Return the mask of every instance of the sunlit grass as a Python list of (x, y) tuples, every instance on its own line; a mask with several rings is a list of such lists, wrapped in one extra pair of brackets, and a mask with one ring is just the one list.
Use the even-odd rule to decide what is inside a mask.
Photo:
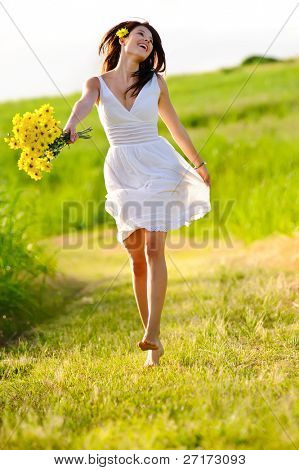
[[(142, 336), (142, 327), (132, 290), (130, 270), (126, 262), (127, 256), (119, 250), (110, 255), (111, 263), (107, 264), (102, 251), (93, 250), (94, 258), (77, 254), (75, 270), (72, 261), (74, 255), (62, 249), (58, 265), (67, 277), (73, 275), (87, 282), (74, 300), (70, 301), (65, 312), (41, 323), (22, 337), (16, 345), (8, 345), (1, 353), (2, 385), (0, 391), (2, 410), (2, 423), (0, 439), (4, 448), (27, 449), (294, 449), (298, 444), (298, 404), (296, 386), (297, 355), (296, 285), (292, 271), (263, 261), (271, 254), (271, 242), (248, 253), (245, 249), (236, 247), (233, 254), (226, 249), (205, 249), (196, 256), (194, 250), (167, 251), (167, 262), (170, 279), (162, 317), (161, 336), (165, 349), (160, 367), (149, 370), (142, 368), (146, 354), (137, 349), (136, 343)], [(290, 251), (294, 245), (286, 240), (284, 247), (292, 260), (295, 253)], [(87, 265), (94, 278), (86, 277)], [(251, 262), (259, 260), (259, 264), (251, 266)], [(105, 264), (108, 269), (104, 278)]]
[[(16, 164), (18, 156), (0, 142), (1, 188), (10, 202), (17, 189), (23, 189), (22, 198), (12, 220), (26, 219), (29, 223), (26, 232), (12, 230), (9, 219), (2, 218), (0, 229), (0, 258), (2, 271), (0, 304), (2, 340), (6, 339), (0, 353), (1, 448), (10, 449), (296, 449), (299, 442), (297, 378), (298, 320), (295, 310), (298, 306), (298, 279), (293, 275), (298, 268), (298, 225), (296, 172), (298, 165), (298, 61), (260, 65), (228, 113), (220, 120), (254, 66), (195, 75), (170, 77), (168, 83), (172, 100), (197, 149), (201, 149), (212, 178), (212, 212), (181, 232), (199, 241), (208, 229), (208, 245), (189, 250), (185, 244), (176, 250), (165, 248), (169, 279), (161, 327), (161, 338), (166, 349), (160, 367), (148, 370), (142, 368), (146, 355), (137, 349), (136, 344), (143, 332), (132, 289), (131, 273), (127, 255), (112, 236), (115, 223), (105, 212), (103, 206), (105, 194), (103, 164), (108, 145), (95, 110), (81, 125), (93, 127), (93, 141), (78, 142), (58, 158), (53, 171), (38, 183), (19, 171)], [(9, 131), (12, 117), (48, 101), (54, 106), (59, 120), (65, 122), (70, 112), (62, 98), (44, 97), (1, 104), (1, 135)], [(36, 279), (47, 268), (28, 252), (28, 243), (45, 244), (46, 252), (57, 261), (57, 277), (40, 286)], [(80, 245), (73, 245), (66, 226), (66, 203), (79, 203), (82, 215), (71, 222), (73, 237)], [(159, 131), (180, 151), (160, 120)], [(31, 272), (33, 281), (25, 285), (21, 270)], [(269, 237), (280, 232), (291, 235), (285, 238)], [(175, 231), (167, 236), (173, 241), (180, 233)], [(78, 98), (78, 94), (67, 97), (70, 104)]]

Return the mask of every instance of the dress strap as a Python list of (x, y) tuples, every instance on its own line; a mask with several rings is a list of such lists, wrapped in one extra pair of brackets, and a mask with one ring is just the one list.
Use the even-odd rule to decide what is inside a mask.
[(156, 88), (158, 93), (158, 97), (160, 95), (161, 91), (158, 81), (158, 78), (156, 73), (154, 72), (155, 77), (154, 82), (155, 80)]
[(103, 88), (104, 90), (103, 84), (102, 86), (103, 81), (101, 77), (102, 76), (98, 76), (99, 81), (100, 85), (100, 100), (102, 100)]

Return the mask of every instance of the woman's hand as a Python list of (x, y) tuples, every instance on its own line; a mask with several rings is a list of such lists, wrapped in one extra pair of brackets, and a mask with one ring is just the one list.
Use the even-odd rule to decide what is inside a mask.
[(63, 128), (63, 133), (66, 134), (70, 133), (70, 140), (67, 142), (68, 144), (73, 143), (77, 140), (78, 136), (76, 132), (76, 130), (75, 126), (71, 125), (66, 125), (64, 129)]
[(208, 183), (208, 186), (211, 186), (210, 176), (206, 167), (204, 166), (206, 165), (203, 165), (197, 169), (196, 170), (196, 171), (204, 180), (207, 185)]

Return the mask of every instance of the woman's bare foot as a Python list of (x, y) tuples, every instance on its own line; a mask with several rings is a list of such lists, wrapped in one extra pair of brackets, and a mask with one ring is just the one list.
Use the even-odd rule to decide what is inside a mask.
[(158, 366), (160, 357), (164, 354), (164, 348), (159, 338), (158, 340), (159, 348), (156, 350), (149, 350), (147, 356), (147, 358), (144, 364), (144, 367)]
[(140, 349), (144, 351), (149, 350), (158, 350), (159, 348), (159, 340), (157, 339), (152, 340), (152, 339), (147, 338), (146, 334), (145, 334), (142, 340), (137, 343), (137, 345)]

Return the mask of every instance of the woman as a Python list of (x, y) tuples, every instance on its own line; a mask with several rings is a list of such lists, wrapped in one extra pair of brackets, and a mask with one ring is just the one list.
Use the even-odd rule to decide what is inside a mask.
[[(144, 366), (158, 365), (164, 349), (160, 339), (160, 322), (167, 286), (167, 270), (164, 251), (167, 232), (185, 225), (189, 225), (191, 221), (202, 217), (211, 210), (209, 197), (210, 185), (209, 173), (179, 119), (171, 103), (166, 82), (158, 72), (165, 71), (165, 57), (159, 34), (148, 22), (126, 21), (111, 28), (104, 36), (99, 47), (99, 53), (104, 52), (103, 75), (87, 79), (81, 99), (76, 102), (63, 131), (70, 132), (70, 143), (77, 140), (76, 125), (87, 116), (95, 104), (110, 145), (104, 164), (104, 175), (107, 192), (105, 208), (115, 219), (118, 228), (117, 239), (126, 249), (130, 258), (134, 294), (144, 330), (144, 336), (137, 346), (148, 353)], [(167, 126), (176, 142), (196, 167), (191, 166), (157, 130), (158, 113)]]

